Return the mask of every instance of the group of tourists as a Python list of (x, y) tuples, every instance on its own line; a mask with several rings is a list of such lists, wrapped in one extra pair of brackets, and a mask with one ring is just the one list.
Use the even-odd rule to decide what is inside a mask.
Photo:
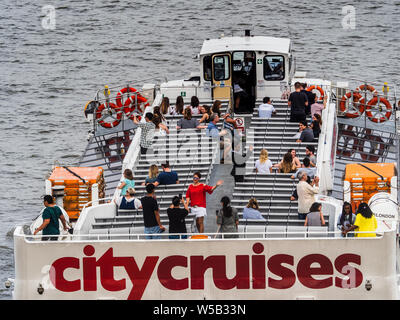
[[(212, 107), (205, 105), (201, 106), (197, 97), (193, 95), (190, 106), (185, 107), (182, 96), (178, 96), (175, 105), (171, 106), (168, 98), (164, 97), (161, 104), (145, 115), (145, 122), (141, 122), (135, 115), (133, 121), (141, 128), (140, 147), (141, 154), (146, 154), (152, 143), (156, 129), (170, 133), (165, 120), (165, 115), (182, 115), (177, 124), (177, 130), (192, 129), (206, 129), (206, 135), (218, 138), (230, 133), (231, 140), (224, 144), (224, 159), (231, 157), (233, 165), (232, 174), (236, 182), (244, 180), (244, 172), (239, 170), (246, 165), (246, 161), (254, 151), (252, 147), (245, 153), (235, 144), (233, 131), (237, 128), (237, 124), (229, 113), (221, 114), (221, 101), (216, 100)], [(304, 220), (304, 226), (321, 226), (325, 224), (321, 203), (315, 201), (315, 196), (319, 191), (319, 179), (316, 175), (315, 147), (309, 144), (306, 148), (306, 155), (301, 164), (294, 149), (289, 149), (280, 162), (274, 165), (268, 158), (268, 150), (262, 149), (255, 163), (255, 171), (259, 174), (270, 174), (274, 168), (283, 173), (292, 173), (291, 179), (298, 179), (298, 183), (290, 200), (298, 200), (298, 218)], [(146, 190), (146, 195), (140, 199), (135, 197), (135, 183), (131, 169), (124, 170), (124, 178), (117, 188), (121, 190), (121, 196), (114, 200), (119, 209), (142, 210), (146, 237), (148, 239), (157, 239), (166, 229), (161, 222), (156, 194), (156, 190), (159, 185), (168, 185), (179, 184), (178, 173), (170, 169), (170, 165), (168, 161), (161, 165), (161, 173), (155, 163), (150, 166), (148, 176), (142, 184)], [(204, 219), (207, 215), (206, 204), (206, 194), (212, 194), (217, 187), (223, 184), (222, 179), (213, 186), (200, 183), (201, 173), (196, 171), (193, 176), (193, 183), (187, 188), (185, 198), (181, 194), (173, 197), (167, 212), (169, 223), (169, 239), (185, 238), (187, 233), (185, 219), (190, 212), (195, 216), (197, 232), (204, 233)], [(312, 142), (321, 133), (321, 113), (326, 105), (318, 103), (316, 94), (306, 90), (307, 84), (295, 82), (295, 91), (290, 94), (288, 104), (291, 110), (290, 122), (299, 122), (299, 132), (296, 142)], [(344, 236), (353, 236), (355, 231), (375, 231), (377, 223), (375, 218), (367, 204), (361, 203), (358, 208), (357, 215), (353, 214), (351, 204), (344, 202), (343, 211), (337, 223)], [(59, 234), (58, 219), (62, 222), (64, 229), (68, 229), (61, 210), (55, 205), (52, 196), (45, 196), (44, 201), (43, 224), (35, 230), (34, 234), (43, 230), (44, 240), (55, 240), (45, 235)], [(217, 213), (216, 221), (219, 231), (225, 233), (235, 233), (238, 229), (239, 217), (238, 210), (232, 207), (230, 198), (225, 196), (220, 199), (221, 208)], [(265, 220), (260, 210), (257, 199), (251, 198), (243, 211), (243, 219), (256, 219)], [(265, 97), (258, 110), (260, 118), (270, 119), (277, 113), (269, 97)], [(310, 126), (306, 122), (307, 115), (312, 115), (313, 120)], [(222, 131), (217, 125), (221, 118), (223, 122)], [(371, 236), (371, 234), (360, 233), (356, 236)], [(192, 118), (195, 115), (202, 115), (199, 119)]]

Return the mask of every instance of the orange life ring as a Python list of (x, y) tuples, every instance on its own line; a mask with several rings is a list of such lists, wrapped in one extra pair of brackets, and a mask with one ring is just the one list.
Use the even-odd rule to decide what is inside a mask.
[(379, 93), (377, 91), (373, 86), (369, 85), (366, 85), (364, 84), (360, 86), (354, 91), (369, 91), (373, 94), (375, 95)]
[[(340, 156), (351, 157), (359, 148), (359, 139), (358, 139), (356, 134), (352, 131), (353, 127), (349, 125), (346, 129), (342, 130), (339, 131), (339, 135), (336, 153)], [(342, 137), (344, 141), (343, 148), (339, 148), (339, 141)], [(352, 139), (353, 140), (353, 144), (351, 148), (347, 147), (349, 143)]]
[[(129, 119), (133, 120), (133, 115), (134, 115), (133, 111), (135, 111), (136, 105), (137, 103), (137, 109), (139, 113), (143, 113), (144, 109), (150, 105), (147, 101), (147, 99), (142, 96), (135, 88), (129, 87), (125, 87), (120, 90), (117, 95), (116, 100), (117, 105), (121, 108), (123, 108), (123, 110), (125, 114)], [(126, 99), (123, 105), (122, 104), (122, 94), (128, 93), (126, 92), (130, 92), (134, 93), (134, 94)], [(143, 111), (141, 107), (141, 106), (144, 102), (145, 103), (144, 107)]]
[[(371, 130), (367, 129), (364, 137), (359, 144), (358, 148), (361, 158), (365, 161), (377, 162), (379, 159), (383, 154), (385, 150), (385, 146), (384, 142), (381, 138), (381, 137), (374, 135), (371, 134)], [(371, 142), (370, 143), (370, 148), (369, 152), (364, 152), (364, 145), (365, 141)], [(378, 143), (379, 144), (379, 148), (377, 148)], [(374, 152), (379, 151), (376, 153)]]
[[(356, 92), (348, 92), (347, 94), (343, 95), (340, 102), (340, 106), (339, 106), (341, 111), (344, 112), (344, 115), (349, 118), (356, 118), (362, 115), (364, 111), (365, 108), (364, 99), (360, 93)], [(352, 96), (353, 98), (353, 106), (352, 111), (349, 111), (346, 105), (347, 100), (351, 98)]]
[(113, 110), (116, 111), (116, 117), (114, 121), (112, 122), (105, 122), (104, 119), (103, 112), (106, 108), (106, 104), (104, 103), (98, 107), (96, 111), (96, 119), (100, 125), (104, 127), (105, 128), (112, 128), (117, 126), (120, 122), (122, 118), (122, 110), (118, 106), (113, 103), (108, 103), (108, 107), (110, 112), (111, 112), (108, 116), (112, 117), (113, 118), (111, 114), (112, 114)]
[(320, 93), (320, 97), (318, 101), (323, 101), (325, 94), (324, 90), (319, 86), (313, 85), (309, 87), (308, 86), (307, 91), (311, 91), (315, 89), (319, 91)]
[[(131, 87), (124, 87), (117, 93), (116, 100), (116, 104), (121, 108), (123, 107), (122, 102), (122, 95), (128, 92), (137, 92), (137, 90), (135, 88)], [(126, 106), (126, 102), (125, 100), (124, 106)], [(130, 104), (129, 102), (128, 106)]]
[[(371, 121), (377, 123), (386, 122), (384, 121), (389, 120), (392, 114), (392, 106), (389, 102), (389, 101), (384, 98), (379, 98), (379, 104), (374, 113), (371, 108), (378, 104), (378, 97), (375, 97), (369, 101), (366, 107), (366, 114)], [(381, 106), (381, 103), (386, 106), (386, 112), (383, 112), (383, 110)]]
[[(135, 111), (136, 105), (137, 102), (137, 108), (138, 112), (143, 113), (144, 109), (150, 105), (147, 101), (148, 100), (138, 93), (137, 95), (128, 98), (125, 102), (123, 110), (124, 110), (125, 115), (129, 118), (133, 120), (133, 111)], [(141, 104), (145, 103), (144, 108), (142, 111)], [(136, 104), (135, 102), (136, 99)]]

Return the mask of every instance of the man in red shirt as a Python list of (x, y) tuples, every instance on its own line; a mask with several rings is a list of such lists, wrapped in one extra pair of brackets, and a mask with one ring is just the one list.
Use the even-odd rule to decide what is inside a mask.
[(206, 214), (206, 193), (211, 194), (218, 186), (223, 184), (223, 181), (221, 180), (218, 181), (215, 186), (210, 186), (200, 183), (199, 181), (201, 178), (201, 172), (195, 172), (193, 178), (193, 184), (190, 185), (186, 193), (186, 202), (188, 206), (190, 202), (191, 212), (195, 214), (196, 218), (196, 226), (199, 233), (204, 233), (204, 216), (208, 215)]

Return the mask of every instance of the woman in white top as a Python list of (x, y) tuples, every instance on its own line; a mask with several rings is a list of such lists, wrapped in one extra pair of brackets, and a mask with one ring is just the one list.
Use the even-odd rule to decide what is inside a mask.
[(272, 172), (272, 163), (268, 158), (268, 152), (266, 149), (262, 149), (260, 153), (260, 156), (258, 160), (257, 159), (255, 164), (256, 172), (262, 174), (267, 174)]

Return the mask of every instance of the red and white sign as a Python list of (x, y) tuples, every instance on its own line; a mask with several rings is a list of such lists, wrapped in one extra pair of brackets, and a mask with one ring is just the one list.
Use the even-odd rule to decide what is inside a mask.
[(235, 118), (235, 119), (237, 127), (237, 129), (242, 130), (244, 133), (245, 129), (245, 125), (244, 118), (242, 117), (239, 117)]

